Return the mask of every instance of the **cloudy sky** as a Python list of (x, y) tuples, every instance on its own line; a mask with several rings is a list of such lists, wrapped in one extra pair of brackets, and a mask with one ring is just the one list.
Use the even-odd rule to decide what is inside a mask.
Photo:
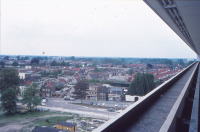
[(45, 51), (44, 55), (71, 56), (90, 56), (113, 57), (135, 57), (158, 58), (196, 58), (196, 54), (161, 20), (143, 1), (136, 0), (130, 1), (117, 1), (113, 0), (105, 1), (89, 1), (83, 0), (81, 1), (75, 0), (9, 0), (1, 0), (1, 54), (16, 55), (42, 55)]

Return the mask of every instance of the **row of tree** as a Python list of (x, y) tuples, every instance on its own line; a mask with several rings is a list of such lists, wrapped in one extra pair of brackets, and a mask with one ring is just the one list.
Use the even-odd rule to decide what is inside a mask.
[(145, 73), (137, 73), (134, 77), (133, 81), (130, 84), (127, 94), (132, 95), (144, 96), (145, 95), (155, 88), (156, 85), (154, 81), (154, 77), (153, 74)]
[(52, 66), (70, 66), (70, 63), (68, 62), (65, 63), (64, 61), (60, 63), (55, 61), (53, 61), (49, 64)]
[[(9, 115), (10, 114), (15, 113), (16, 108), (17, 106), (16, 104), (18, 100), (17, 96), (20, 91), (19, 87), (20, 83), (20, 79), (18, 75), (18, 71), (16, 69), (10, 68), (4, 68), (0, 74), (0, 88), (1, 96), (0, 101), (1, 99), (1, 105), (0, 109), (4, 111), (7, 111)], [(33, 109), (33, 108), (41, 103), (41, 100), (38, 95), (39, 94), (39, 90), (35, 89), (39, 86), (38, 85), (37, 83), (32, 83), (24, 92), (24, 93), (22, 101), (23, 104), (27, 104), (27, 106), (31, 112)]]

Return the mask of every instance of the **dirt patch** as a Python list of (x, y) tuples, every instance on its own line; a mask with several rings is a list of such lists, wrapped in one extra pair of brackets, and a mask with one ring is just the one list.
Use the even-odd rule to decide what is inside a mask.
[(0, 127), (1, 131), (2, 132), (19, 132), (20, 129), (26, 125), (21, 125), (17, 123), (10, 123), (8, 124), (7, 124), (3, 126)]
[(12, 120), (1, 120), (0, 125), (0, 132), (27, 132), (32, 131), (32, 130), (37, 124), (32, 123), (36, 120), (44, 119), (46, 118), (60, 116), (66, 116), (68, 115), (55, 114), (49, 113), (49, 115), (47, 115), (40, 117), (32, 117), (26, 118), (20, 119), (22, 118), (18, 119), (19, 118)]

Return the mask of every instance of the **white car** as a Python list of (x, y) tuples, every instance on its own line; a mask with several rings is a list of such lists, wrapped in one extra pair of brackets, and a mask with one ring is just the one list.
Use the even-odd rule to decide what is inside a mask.
[(43, 101), (41, 104), (42, 106), (46, 106), (46, 105)]
[(120, 113), (124, 110), (119, 110), (115, 112)]
[(105, 106), (105, 102), (104, 104), (103, 102), (101, 106)]
[(46, 99), (42, 99), (41, 103), (42, 101), (42, 103), (46, 103)]

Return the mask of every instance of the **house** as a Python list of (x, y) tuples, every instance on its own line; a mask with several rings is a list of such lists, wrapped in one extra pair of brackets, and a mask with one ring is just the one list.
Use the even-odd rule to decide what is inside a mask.
[(81, 80), (81, 75), (77, 72), (76, 72), (73, 77), (78, 81)]
[(67, 130), (71, 132), (75, 132), (77, 129), (77, 124), (76, 123), (64, 122), (58, 122), (60, 123), (56, 124), (56, 128), (58, 129)]
[(50, 93), (55, 92), (55, 87), (56, 87), (54, 82), (50, 81), (46, 81), (43, 85), (40, 90), (41, 93), (40, 94), (41, 97), (50, 97), (53, 95)]
[(32, 83), (32, 81), (25, 81), (22, 79), (20, 79), (20, 91), (19, 96), (23, 96), (24, 92), (28, 86), (30, 86)]
[(80, 69), (79, 67), (79, 71), (78, 71), (74, 74), (74, 78), (78, 81), (84, 79), (87, 74), (87, 70), (85, 69)]
[(86, 95), (86, 100), (97, 100), (97, 93), (99, 89), (103, 87), (101, 84), (90, 84), (89, 86), (89, 90), (87, 92), (88, 95)]
[(110, 93), (108, 95), (108, 100), (111, 101), (120, 101), (124, 100), (124, 95), (123, 88), (119, 87), (110, 87), (110, 91), (109, 89)]
[(35, 72), (31, 74), (31, 80), (35, 81), (39, 81), (37, 80), (41, 79), (41, 74), (40, 74), (36, 72)]
[(91, 74), (89, 74), (84, 78), (89, 80), (96, 79), (96, 80), (99, 79), (99, 75)]
[(100, 88), (97, 93), (97, 99), (103, 101), (108, 101), (108, 94), (109, 92), (107, 87), (105, 86), (104, 86)]
[(34, 132), (71, 132), (67, 130), (65, 130), (57, 129), (49, 127), (41, 127), (37, 126), (31, 131)]
[(111, 76), (113, 77), (109, 77), (108, 80), (113, 81), (126, 82), (128, 82), (129, 78), (129, 76)]
[(66, 79), (65, 80), (67, 84), (76, 84), (77, 82), (77, 80), (73, 77), (75, 76), (68, 76), (64, 78)]

